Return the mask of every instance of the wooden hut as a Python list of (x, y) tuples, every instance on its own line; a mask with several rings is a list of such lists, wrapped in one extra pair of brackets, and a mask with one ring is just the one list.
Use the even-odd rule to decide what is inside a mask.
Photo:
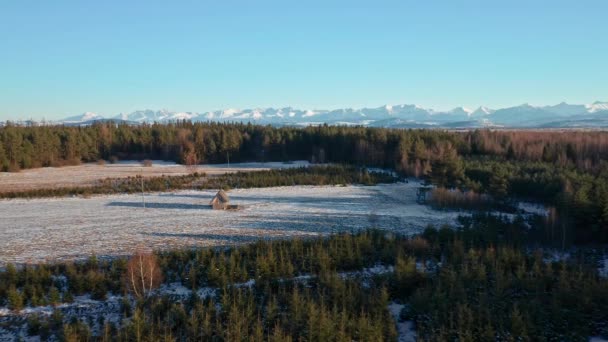
[(230, 208), (229, 201), (229, 197), (226, 193), (225, 191), (221, 190), (220, 189), (210, 202), (212, 209), (217, 210), (225, 210)]

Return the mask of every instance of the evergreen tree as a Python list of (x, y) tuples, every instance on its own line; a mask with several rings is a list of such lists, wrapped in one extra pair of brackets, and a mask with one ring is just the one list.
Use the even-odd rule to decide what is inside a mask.
[(448, 145), (438, 150), (438, 157), (431, 162), (431, 170), (430, 179), (432, 183), (442, 187), (456, 187), (460, 185), (465, 178), (463, 165), (455, 150), (449, 145)]
[(526, 329), (526, 324), (519, 309), (516, 304), (512, 310), (510, 315), (511, 319), (511, 334), (518, 340), (528, 340), (527, 330)]
[(24, 302), (22, 294), (13, 286), (11, 286), (8, 291), (7, 293), (8, 307), (10, 310), (18, 311), (22, 309), (24, 304)]
[(60, 303), (61, 301), (61, 299), (60, 294), (58, 290), (55, 286), (52, 286), (49, 291), (48, 298), (49, 303), (52, 305), (56, 305)]
[(503, 199), (507, 197), (509, 188), (509, 181), (506, 174), (502, 168), (495, 167), (490, 177), (488, 189), (490, 193), (499, 199)]
[(0, 172), (3, 172), (8, 170), (9, 162), (5, 151), (1, 139), (0, 142)]

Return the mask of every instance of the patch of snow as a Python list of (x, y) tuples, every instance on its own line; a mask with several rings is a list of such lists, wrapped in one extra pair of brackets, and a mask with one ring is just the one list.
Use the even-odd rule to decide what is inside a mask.
[(11, 331), (5, 330), (4, 328), (0, 327), (0, 342), (7, 342), (18, 341), (19, 339), (18, 335)]
[(553, 249), (554, 250), (549, 250), (544, 252), (543, 261), (548, 264), (552, 263), (557, 262), (567, 261), (571, 256), (570, 252), (566, 251), (557, 250)]
[[(188, 298), (192, 295), (192, 291), (181, 284), (181, 283), (177, 282), (176, 283), (164, 284), (158, 289), (156, 290), (156, 294), (167, 295), (170, 297), (175, 299), (184, 300)], [(207, 287), (203, 287), (196, 290), (196, 293), (199, 298), (206, 298), (215, 295), (217, 288)]]
[[(95, 323), (91, 326), (93, 334), (98, 334), (101, 329), (98, 319), (103, 318), (106, 322), (110, 322), (114, 324), (118, 324), (122, 321), (121, 308), (122, 297), (118, 296), (108, 295), (106, 300), (92, 300), (89, 295), (75, 297), (73, 303), (63, 303), (55, 307), (51, 306), (28, 307), (16, 313), (8, 311), (0, 307), (0, 311), (5, 312), (4, 318), (26, 318), (32, 315), (39, 315), (50, 316), (56, 309), (62, 313), (64, 322), (69, 322), (74, 319), (84, 320), (91, 317)], [(2, 337), (9, 334), (22, 335), (20, 331), (23, 325), (19, 326), (13, 326), (10, 331), (6, 333), (0, 330), (0, 341), (3, 341)]]
[(520, 210), (528, 214), (531, 214), (543, 216), (548, 216), (549, 212), (547, 208), (544, 205), (536, 203), (526, 202), (519, 202), (517, 205), (518, 210)]
[(233, 168), (244, 169), (287, 169), (292, 168), (307, 167), (311, 165), (307, 160), (295, 160), (297, 161), (283, 162), (251, 162), (223, 164), (203, 164), (198, 167), (205, 169), (229, 169)]
[(191, 295), (192, 291), (184, 286), (183, 287), (182, 283), (176, 282), (177, 283), (163, 284), (157, 291), (158, 293), (167, 295), (172, 296), (183, 297), (187, 297)]
[(398, 174), (393, 170), (385, 169), (381, 168), (377, 168), (369, 167), (370, 168), (366, 168), (368, 172), (378, 173), (392, 175), (390, 176), (397, 177), (398, 177)]
[(293, 280), (291, 281), (300, 282), (304, 282), (309, 281), (309, 280), (314, 278), (314, 276), (307, 274), (303, 275), (300, 275), (290, 279), (280, 279), (280, 281)]
[(604, 278), (608, 278), (608, 255), (606, 256), (604, 256), (603, 260), (600, 260), (598, 271), (600, 277)]
[(197, 290), (197, 294), (199, 298), (206, 298), (214, 296), (216, 294), (217, 288), (207, 287), (202, 287)]
[(243, 283), (241, 283), (233, 284), (233, 287), (238, 287), (236, 288), (245, 287), (250, 288), (254, 286), (255, 284), (255, 280), (253, 279), (249, 279), (249, 280)]
[(402, 321), (400, 316), (401, 312), (405, 305), (392, 302), (388, 305), (388, 309), (396, 323), (397, 327), (398, 337), (398, 342), (415, 342), (417, 337), (416, 332), (414, 328), (414, 321)]
[(350, 278), (359, 277), (367, 278), (388, 273), (394, 272), (394, 266), (390, 265), (387, 266), (379, 264), (378, 265), (358, 271), (347, 272), (343, 272), (339, 273), (339, 276), (344, 279)]
[(40, 306), (36, 307), (27, 307), (23, 309), (19, 312), (20, 315), (25, 316), (31, 315), (33, 314), (37, 314), (49, 316), (51, 315), (54, 309), (54, 307), (50, 306)]
[(589, 342), (608, 342), (608, 340), (607, 340), (602, 337), (599, 336), (589, 337)]
[(65, 275), (61, 275), (57, 276), (53, 275), (51, 277), (53, 281), (56, 285), (54, 286), (57, 286), (59, 291), (62, 292), (66, 292), (68, 289), (68, 280), (66, 276)]

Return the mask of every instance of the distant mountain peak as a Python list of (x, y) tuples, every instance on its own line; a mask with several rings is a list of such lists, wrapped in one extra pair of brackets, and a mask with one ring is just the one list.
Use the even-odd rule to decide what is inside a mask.
[(471, 112), (469, 116), (474, 117), (479, 116), (479, 117), (488, 115), (493, 113), (495, 111), (485, 106), (481, 106), (477, 108), (477, 109), (472, 112)]
[(67, 118), (61, 121), (65, 122), (86, 122), (98, 120), (103, 120), (104, 118), (96, 113), (92, 112), (85, 112), (85, 113)]
[(473, 112), (474, 111), (470, 109), (465, 107), (460, 106), (455, 108), (447, 112), (450, 113), (466, 113), (467, 115)]
[(607, 102), (596, 101), (589, 105), (587, 105), (585, 106), (590, 113), (593, 113), (603, 111), (608, 111), (608, 102)]

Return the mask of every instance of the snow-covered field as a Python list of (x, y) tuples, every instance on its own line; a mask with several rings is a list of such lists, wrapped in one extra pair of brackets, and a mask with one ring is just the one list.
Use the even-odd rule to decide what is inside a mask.
[(100, 256), (112, 256), (128, 254), (141, 247), (166, 249), (180, 247), (226, 245), (263, 238), (277, 238), (293, 236), (307, 236), (365, 228), (372, 226), (407, 233), (417, 233), (429, 224), (452, 223), (459, 214), (454, 212), (436, 211), (427, 206), (416, 204), (417, 182), (368, 186), (303, 186), (254, 189), (238, 189), (230, 191), (231, 203), (242, 205), (245, 209), (237, 211), (214, 211), (207, 206), (215, 191), (186, 191), (146, 194), (146, 209), (142, 207), (142, 195), (113, 195), (88, 198), (34, 199), (0, 200), (0, 263), (35, 263), (53, 260), (78, 259), (93, 254)]
[[(188, 174), (193, 170), (181, 165), (164, 161), (153, 161), (152, 166), (144, 167), (137, 161), (121, 161), (114, 164), (99, 165), (95, 163), (91, 163), (74, 166), (37, 168), (14, 173), (0, 172), (0, 191), (19, 191), (43, 188), (54, 188), (70, 186), (92, 186), (96, 180), (107, 178), (121, 178), (139, 175), (150, 177), (166, 175), (173, 176)], [(196, 171), (214, 175), (240, 171), (251, 171), (308, 166), (308, 161), (294, 161), (286, 163), (280, 162), (256, 163), (212, 164), (202, 164), (197, 167)]]

